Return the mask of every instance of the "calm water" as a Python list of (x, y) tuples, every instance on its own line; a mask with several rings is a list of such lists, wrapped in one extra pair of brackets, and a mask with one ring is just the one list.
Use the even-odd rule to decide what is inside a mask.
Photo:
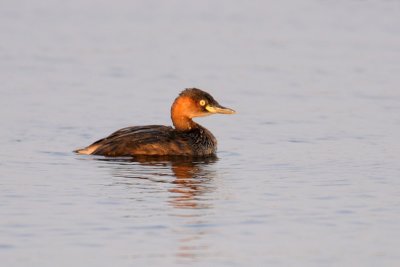
[[(396, 1), (128, 1), (18, 1), (0, 2), (0, 94), (0, 259), (3, 266), (380, 266), (400, 266), (400, 3)], [(79, 156), (70, 152), (127, 125), (170, 124), (169, 111), (172, 101), (183, 88), (194, 86), (207, 90), (221, 103), (238, 111), (238, 115), (201, 118), (198, 122), (211, 130), (219, 141), (219, 157), (206, 160), (167, 160), (151, 161), (107, 160), (101, 157)]]

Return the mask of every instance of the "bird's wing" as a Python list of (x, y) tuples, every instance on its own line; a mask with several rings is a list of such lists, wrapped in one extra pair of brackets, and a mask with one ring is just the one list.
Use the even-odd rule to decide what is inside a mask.
[(92, 148), (91, 154), (110, 156), (128, 156), (144, 154), (149, 155), (154, 155), (183, 154), (188, 153), (189, 155), (191, 149), (189, 145), (188, 139), (176, 133), (176, 131), (171, 127), (159, 125), (151, 125), (147, 126), (137, 126), (124, 128), (117, 131), (105, 138), (98, 140), (87, 148)]

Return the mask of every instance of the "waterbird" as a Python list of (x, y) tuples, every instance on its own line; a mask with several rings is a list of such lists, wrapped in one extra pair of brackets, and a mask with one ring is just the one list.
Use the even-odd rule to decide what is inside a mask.
[(217, 148), (217, 141), (213, 134), (208, 130), (192, 120), (193, 118), (206, 116), (214, 114), (232, 114), (237, 113), (232, 109), (221, 106), (209, 93), (197, 88), (189, 88), (182, 91), (174, 101), (171, 108), (171, 118), (174, 127), (159, 125), (133, 126), (120, 129), (108, 136), (99, 140), (84, 148), (75, 150), (75, 153), (89, 155), (101, 155), (109, 157), (142, 156), (210, 156), (215, 155)]

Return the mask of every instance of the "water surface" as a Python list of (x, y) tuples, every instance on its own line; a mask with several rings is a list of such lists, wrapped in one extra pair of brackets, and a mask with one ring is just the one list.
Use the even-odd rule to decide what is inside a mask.
[[(42, 1), (8, 1), (0, 4), (0, 122), (0, 258), (3, 266), (336, 266), (398, 266), (400, 262), (400, 77), (400, 7), (397, 1), (250, 1), (245, 3), (234, 1), (118, 1), (112, 4), (106, 1)], [(171, 103), (182, 89), (195, 86), (207, 90), (222, 104), (238, 111), (236, 115), (201, 118), (196, 121), (212, 131), (219, 141), (218, 157), (205, 160), (129, 160), (75, 155), (70, 151), (88, 144), (120, 128), (132, 125), (159, 124), (170, 125), (169, 112)]]

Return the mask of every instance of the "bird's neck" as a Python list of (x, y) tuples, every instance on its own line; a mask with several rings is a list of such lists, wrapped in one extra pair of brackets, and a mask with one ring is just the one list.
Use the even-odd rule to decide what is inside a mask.
[(172, 121), (174, 126), (176, 130), (181, 131), (189, 131), (195, 128), (197, 128), (197, 124), (191, 119), (187, 117), (179, 116), (172, 116)]
[(190, 115), (187, 111), (190, 109), (190, 105), (192, 105), (191, 100), (191, 99), (184, 97), (178, 97), (174, 102), (171, 108), (171, 118), (174, 126), (176, 130), (181, 131), (189, 131), (192, 129), (197, 127), (197, 125), (192, 119)]

